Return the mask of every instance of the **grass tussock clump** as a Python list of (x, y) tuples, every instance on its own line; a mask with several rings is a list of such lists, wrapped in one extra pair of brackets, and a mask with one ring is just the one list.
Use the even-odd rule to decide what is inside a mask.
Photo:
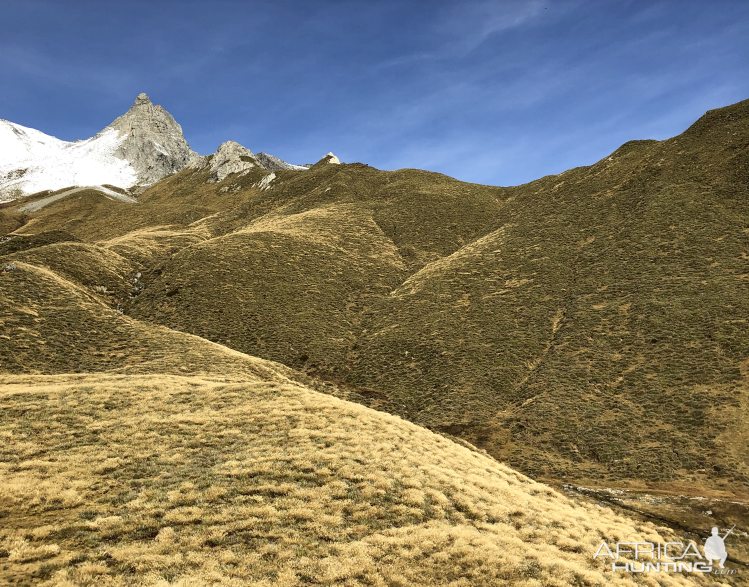
[[(1, 383), (0, 507), (5, 514), (0, 535), (0, 578), (16, 583), (35, 578), (45, 585), (560, 585), (635, 584), (630, 575), (614, 575), (591, 557), (602, 540), (664, 540), (652, 525), (639, 526), (595, 505), (581, 506), (485, 456), (401, 419), (295, 385), (282, 378), (233, 384), (206, 377), (92, 375), (84, 376), (3, 376)], [(692, 580), (681, 576), (660, 576), (661, 585), (687, 584)], [(636, 582), (657, 585), (646, 577)]]

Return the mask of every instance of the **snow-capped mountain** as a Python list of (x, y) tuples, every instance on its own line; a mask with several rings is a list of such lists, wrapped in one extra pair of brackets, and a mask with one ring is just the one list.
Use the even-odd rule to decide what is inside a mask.
[(109, 129), (88, 140), (75, 142), (66, 142), (32, 129), (0, 119), (0, 201), (10, 200), (43, 190), (57, 190), (68, 186), (93, 185), (106, 183), (125, 188), (136, 185), (138, 175), (128, 161), (115, 156), (115, 152), (124, 139), (116, 130)]
[(167, 175), (177, 172), (198, 157), (185, 140), (180, 126), (169, 113), (159, 106), (154, 106), (146, 94), (139, 94), (132, 108), (92, 138), (82, 141), (66, 142), (38, 131), (0, 119), (0, 201), (10, 200), (43, 190), (56, 190), (71, 186), (82, 186), (108, 184), (123, 188), (154, 183)]
[[(131, 108), (92, 138), (80, 141), (67, 142), (33, 129), (0, 119), (0, 202), (13, 200), (44, 190), (56, 191), (68, 187), (101, 186), (106, 184), (121, 188), (150, 185), (189, 166), (199, 168), (210, 164), (211, 174), (210, 182), (217, 182), (257, 165), (271, 172), (281, 170), (306, 170), (309, 166), (293, 165), (266, 153), (255, 154), (232, 140), (222, 144), (213, 158), (202, 157), (192, 150), (183, 135), (182, 128), (168, 112), (158, 105), (153, 105), (145, 93), (141, 93)], [(333, 157), (332, 164), (339, 160)]]

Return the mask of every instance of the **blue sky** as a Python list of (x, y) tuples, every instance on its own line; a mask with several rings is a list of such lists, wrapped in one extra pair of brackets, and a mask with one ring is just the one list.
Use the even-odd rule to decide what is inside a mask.
[(749, 2), (712, 0), (671, 2), (611, 0), (581, 1), (284, 1), (67, 1), (1, 0), (0, 13), (0, 117), (70, 141), (90, 137), (127, 109), (141, 91), (175, 115), (192, 147), (203, 155), (213, 152), (224, 140), (236, 140), (256, 152), (266, 151), (294, 163), (312, 163), (331, 150), (345, 162), (360, 161), (382, 169), (410, 167), (442, 172), (462, 180), (497, 185), (515, 185), (576, 166), (592, 164), (630, 139), (664, 139), (681, 132), (706, 111), (749, 98)]

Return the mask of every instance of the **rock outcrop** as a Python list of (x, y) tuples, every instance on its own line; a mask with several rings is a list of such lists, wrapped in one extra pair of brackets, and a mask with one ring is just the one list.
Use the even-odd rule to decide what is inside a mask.
[[(201, 157), (190, 162), (189, 167), (202, 168), (209, 166), (211, 172), (208, 182), (213, 183), (222, 181), (230, 175), (235, 174), (245, 174), (255, 166), (273, 172), (281, 170), (293, 170), (304, 171), (309, 167), (290, 164), (274, 156), (264, 153), (254, 154), (248, 149), (234, 141), (228, 141), (221, 144), (215, 154), (209, 157)], [(276, 176), (272, 172), (269, 180), (268, 184)], [(260, 187), (265, 190), (267, 183)]]
[(194, 152), (184, 138), (182, 128), (168, 112), (158, 105), (153, 105), (145, 93), (141, 93), (136, 99), (134, 104), (126, 113), (115, 120), (104, 130), (113, 129), (126, 136), (114, 152), (115, 156), (128, 161), (137, 175), (139, 185), (150, 185), (171, 174), (180, 171), (189, 163), (198, 158), (198, 154)]
[(271, 172), (271, 173), (262, 178), (258, 183), (253, 186), (258, 188), (263, 191), (269, 189), (271, 183), (276, 177), (275, 172)]
[(311, 167), (316, 167), (325, 165), (330, 164), (341, 164), (340, 160), (331, 152), (330, 152), (316, 163), (308, 166)]
[(208, 181), (212, 183), (221, 181), (231, 174), (244, 172), (258, 165), (258, 161), (251, 151), (238, 143), (234, 141), (228, 141), (221, 144), (216, 152), (211, 159), (210, 164), (211, 175)]
[(269, 171), (288, 170), (307, 170), (309, 166), (294, 165), (280, 159), (272, 155), (262, 152), (261, 152), (254, 156), (262, 166)]

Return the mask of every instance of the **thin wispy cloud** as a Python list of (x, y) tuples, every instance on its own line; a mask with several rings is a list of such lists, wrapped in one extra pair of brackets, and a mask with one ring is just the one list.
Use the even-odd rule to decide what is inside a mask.
[(542, 3), (538, 0), (520, 2), (487, 2), (451, 4), (426, 17), (428, 29), (427, 35), (440, 41), (430, 51), (419, 51), (389, 59), (379, 64), (378, 68), (383, 68), (413, 65), (422, 62), (446, 60), (459, 60), (465, 58), (489, 38), (503, 32), (520, 26), (538, 15), (543, 9)]
[(515, 184), (600, 159), (624, 141), (639, 138), (663, 138), (679, 133), (706, 110), (749, 97), (749, 43), (744, 32), (749, 22), (749, 4), (722, 0), (711, 2), (599, 2), (588, 0), (424, 2), (387, 0), (375, 3), (356, 0), (253, 2), (157, 2), (100, 3), (74, 0), (66, 4), (7, 0), (0, 23), (0, 77), (9, 81), (0, 96), (0, 116), (71, 140), (96, 131), (127, 108), (142, 90), (176, 116), (193, 148), (202, 153), (212, 153), (221, 141), (232, 140), (301, 163), (313, 162), (331, 150), (345, 161), (362, 161), (380, 168), (421, 167), (478, 183)]
[(473, 3), (452, 3), (438, 13), (439, 17), (434, 26), (436, 32), (449, 38), (449, 44), (445, 51), (455, 58), (464, 58), (493, 36), (526, 24), (544, 12), (544, 3), (540, 0), (508, 1), (504, 2), (488, 1)]

